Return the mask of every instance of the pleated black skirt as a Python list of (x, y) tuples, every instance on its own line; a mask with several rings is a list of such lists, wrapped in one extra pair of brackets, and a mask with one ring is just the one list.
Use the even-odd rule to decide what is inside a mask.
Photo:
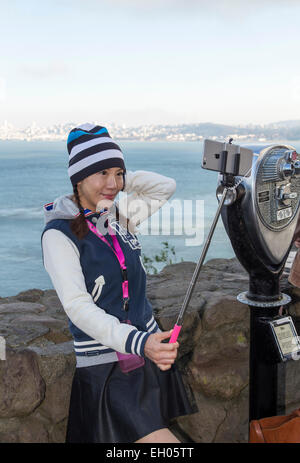
[(150, 359), (145, 358), (145, 365), (128, 373), (123, 373), (117, 362), (80, 368), (76, 368), (72, 385), (66, 439), (66, 443), (131, 443), (158, 429), (169, 427), (170, 420), (176, 417), (193, 413), (197, 411), (191, 404), (186, 393), (185, 388), (176, 364), (173, 364), (171, 369), (162, 372)]

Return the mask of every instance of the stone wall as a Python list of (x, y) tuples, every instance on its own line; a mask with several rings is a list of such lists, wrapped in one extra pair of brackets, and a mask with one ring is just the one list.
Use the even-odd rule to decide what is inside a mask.
[[(174, 420), (171, 428), (183, 442), (248, 442), (248, 370), (249, 348), (249, 307), (238, 302), (235, 295), (248, 289), (248, 276), (236, 259), (215, 259), (208, 262), (202, 269), (193, 294), (179, 339), (180, 346), (177, 362), (191, 400), (198, 408), (197, 413)], [(64, 442), (72, 378), (75, 368), (75, 356), (66, 316), (55, 291), (32, 289), (7, 298), (0, 298), (0, 334), (6, 340), (6, 360), (0, 360), (0, 442)], [(148, 276), (147, 293), (161, 329), (166, 330), (173, 328), (196, 264), (183, 262), (165, 267), (159, 274)], [(290, 361), (286, 369), (286, 413), (300, 406), (300, 362)], [(288, 309), (295, 318), (300, 317), (300, 290), (290, 289), (294, 301)]]

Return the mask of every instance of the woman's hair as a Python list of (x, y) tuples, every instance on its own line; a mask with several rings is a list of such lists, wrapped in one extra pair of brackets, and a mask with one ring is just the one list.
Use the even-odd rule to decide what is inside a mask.
[(89, 230), (89, 228), (86, 222), (84, 211), (84, 209), (81, 204), (80, 202), (77, 184), (73, 186), (73, 188), (74, 196), (80, 212), (80, 215), (71, 221), (71, 229), (77, 238), (81, 239), (85, 237)]

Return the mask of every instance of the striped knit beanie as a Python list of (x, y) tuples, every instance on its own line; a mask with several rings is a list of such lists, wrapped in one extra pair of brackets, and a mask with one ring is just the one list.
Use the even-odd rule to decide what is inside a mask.
[(69, 162), (68, 173), (73, 186), (85, 178), (99, 171), (113, 167), (120, 167), (126, 171), (125, 167), (123, 154), (120, 148), (111, 138), (106, 128), (94, 124), (86, 123), (71, 130), (68, 137), (67, 145), (69, 156)]

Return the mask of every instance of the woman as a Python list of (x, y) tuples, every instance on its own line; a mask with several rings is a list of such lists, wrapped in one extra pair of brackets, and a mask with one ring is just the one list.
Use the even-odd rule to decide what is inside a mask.
[[(46, 224), (42, 234), (42, 245), (44, 264), (69, 320), (69, 327), (74, 339), (74, 348), (76, 356), (76, 368), (72, 385), (66, 442), (180, 442), (168, 428), (170, 419), (193, 412), (187, 398), (179, 372), (174, 364), (180, 344), (164, 342), (169, 339), (171, 332), (161, 332), (152, 314), (152, 307), (146, 297), (146, 276), (141, 259), (141, 248), (136, 236), (136, 226), (160, 208), (168, 200), (175, 190), (175, 181), (156, 173), (143, 171), (127, 172), (120, 147), (112, 140), (106, 128), (87, 124), (73, 129), (68, 136), (69, 167), (68, 171), (74, 194), (59, 197), (55, 201), (44, 206)], [(118, 202), (113, 201), (121, 190), (128, 194)]]

